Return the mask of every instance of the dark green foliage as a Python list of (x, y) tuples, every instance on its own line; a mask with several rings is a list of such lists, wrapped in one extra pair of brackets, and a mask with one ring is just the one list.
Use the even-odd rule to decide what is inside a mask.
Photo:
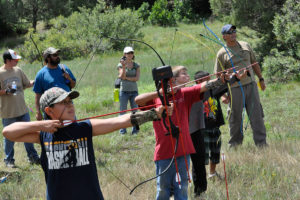
[(52, 18), (60, 16), (69, 16), (72, 12), (80, 10), (78, 8), (84, 6), (90, 8), (95, 6), (98, 0), (34, 0), (0, 0), (0, 23), (1, 27), (0, 32), (0, 36), (5, 36), (9, 34), (16, 33), (25, 33), (30, 26), (35, 29), (38, 21), (43, 20), (47, 22)]
[(300, 62), (292, 57), (287, 55), (284, 55), (284, 52), (278, 52), (278, 49), (274, 49), (270, 52), (270, 56), (266, 56), (264, 60), (263, 67), (265, 69), (265, 73), (268, 78), (271, 82), (275, 82), (279, 81), (286, 82), (290, 80), (300, 80)]
[(277, 45), (272, 49), (271, 54), (264, 58), (264, 68), (266, 69), (266, 73), (268, 77), (271, 81), (285, 81), (293, 79), (300, 79), (300, 64), (299, 60), (300, 56), (300, 2), (297, 0), (287, 0), (282, 9), (280, 13), (276, 14), (276, 15), (272, 23), (274, 27), (273, 31), (276, 36), (273, 38)]
[(148, 1), (140, 0), (105, 0), (106, 4), (115, 7), (119, 5), (123, 8), (127, 8), (136, 9), (140, 8), (143, 5), (141, 4), (147, 3), (151, 6), (150, 7), (154, 4), (155, 0), (146, 0)]
[[(62, 50), (61, 55), (63, 59), (71, 59), (89, 54), (95, 51), (98, 53), (112, 49), (123, 49), (126, 43), (115, 40), (111, 40), (103, 37), (103, 35), (122, 38), (135, 38), (137, 39), (142, 37), (142, 35), (139, 31), (143, 23), (139, 19), (137, 13), (129, 9), (123, 10), (119, 7), (114, 8), (106, 6), (104, 2), (99, 1), (99, 3), (94, 9), (82, 8), (81, 7), (80, 12), (75, 12), (69, 17), (60, 16), (50, 21), (51, 29), (42, 34), (33, 34), (31, 29), (27, 35), (28, 40), (25, 43), (22, 52), (24, 57), (28, 58), (32, 61), (39, 57), (33, 44), (29, 39), (29, 35), (32, 34), (40, 50), (44, 51), (47, 47), (52, 46)], [(102, 37), (102, 42), (99, 47), (100, 39)]]
[(270, 23), (273, 19), (276, 12), (279, 12), (285, 0), (226, 0), (210, 0), (211, 9), (213, 10), (213, 14), (219, 18), (227, 23), (232, 23), (238, 26), (247, 26), (261, 33), (269, 33), (273, 28), (272, 24)]
[(157, 0), (154, 4), (152, 8), (151, 13), (149, 17), (150, 22), (153, 24), (163, 26), (172, 26), (176, 25), (176, 21), (171, 9), (170, 7), (169, 9), (168, 1), (166, 0)]
[(287, 2), (285, 3), (281, 13), (276, 14), (275, 18), (272, 23), (274, 27), (273, 32), (274, 33), (276, 37), (275, 38), (277, 42), (277, 48), (281, 51), (285, 51), (288, 55), (293, 57), (294, 58), (299, 60), (300, 58), (300, 1), (298, 0), (287, 0)]
[(22, 10), (23, 5), (21, 0), (0, 0), (0, 38), (16, 35), (16, 33), (24, 32), (23, 31), (24, 28), (28, 28), (26, 24), (20, 24), (20, 20), (19, 20), (21, 16)]
[(209, 16), (211, 13), (209, 2), (208, 0), (174, 0), (174, 13), (176, 20), (186, 22), (197, 22), (202, 21), (201, 18)]
[(191, 1), (187, 0), (174, 0), (174, 13), (176, 20), (181, 21), (187, 22), (191, 21), (194, 17), (192, 11)]
[(145, 2), (144, 2), (137, 11), (140, 18), (143, 19), (144, 22), (147, 22), (148, 20), (149, 15), (150, 17), (150, 7), (149, 3)]

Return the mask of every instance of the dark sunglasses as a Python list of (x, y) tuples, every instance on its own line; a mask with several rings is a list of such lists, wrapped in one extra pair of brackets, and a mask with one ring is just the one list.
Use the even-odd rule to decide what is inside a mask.
[(51, 54), (52, 57), (58, 57), (60, 55), (56, 53), (57, 54)]
[(236, 29), (234, 29), (229, 31), (225, 34), (232, 34), (237, 32)]

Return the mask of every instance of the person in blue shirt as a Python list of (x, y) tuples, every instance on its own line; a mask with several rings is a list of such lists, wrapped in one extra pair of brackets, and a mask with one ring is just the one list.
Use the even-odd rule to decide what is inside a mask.
[(50, 47), (44, 51), (43, 56), (44, 60), (46, 64), (37, 74), (36, 76), (34, 85), (33, 90), (36, 94), (35, 100), (36, 112), (36, 117), (37, 121), (42, 119), (42, 115), (40, 111), (40, 107), (39, 102), (41, 96), (44, 92), (50, 88), (55, 87), (59, 87), (67, 91), (69, 91), (76, 86), (76, 79), (69, 68), (63, 64), (60, 64), (60, 59), (59, 54), (61, 51), (52, 47)]
[[(12, 141), (37, 143), (41, 145), (42, 152), (41, 155), (41, 163), (45, 176), (47, 192), (46, 191), (47, 200), (63, 200), (67, 199), (78, 200), (102, 200), (104, 199), (101, 191), (97, 173), (93, 144), (93, 137), (112, 132), (120, 129), (136, 125), (140, 125), (146, 122), (160, 119), (163, 111), (165, 107), (162, 106), (146, 111), (139, 112), (106, 119), (92, 119), (79, 122), (75, 122), (75, 109), (72, 100), (78, 97), (79, 93), (75, 90), (68, 92), (58, 87), (54, 87), (44, 92), (40, 99), (41, 110), (47, 115), (48, 120), (25, 122), (17, 122), (8, 126), (3, 129), (3, 135)], [(168, 113), (172, 114), (172, 106), (168, 108)]]

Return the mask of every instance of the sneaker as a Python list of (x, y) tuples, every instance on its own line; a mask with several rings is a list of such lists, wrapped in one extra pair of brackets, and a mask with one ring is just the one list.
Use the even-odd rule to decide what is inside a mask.
[(33, 165), (33, 164), (40, 165), (41, 163), (40, 158), (38, 157), (31, 157), (28, 159), (29, 163)]
[(132, 134), (133, 135), (137, 135), (139, 131), (137, 129), (136, 131), (132, 131), (131, 135)]
[(212, 174), (209, 174), (208, 179), (214, 180), (216, 178), (220, 179), (218, 180), (223, 180), (223, 177), (218, 173), (216, 172)]
[(15, 161), (7, 161), (5, 162), (6, 166), (6, 167), (11, 168), (16, 168), (16, 166), (14, 162)]
[(120, 129), (119, 133), (122, 135), (126, 134), (127, 133), (126, 129)]

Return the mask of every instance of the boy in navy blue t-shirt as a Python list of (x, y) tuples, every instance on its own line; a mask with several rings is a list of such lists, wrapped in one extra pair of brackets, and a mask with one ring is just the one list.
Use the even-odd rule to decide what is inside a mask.
[[(98, 178), (92, 141), (92, 137), (112, 132), (121, 128), (126, 128), (135, 125), (139, 125), (145, 122), (159, 119), (164, 108), (162, 106), (148, 111), (140, 112), (133, 114), (128, 114), (117, 117), (106, 119), (93, 119), (80, 122), (75, 122), (75, 111), (72, 99), (78, 98), (79, 94), (76, 90), (68, 92), (60, 88), (54, 87), (49, 89), (41, 96), (40, 101), (41, 110), (46, 114), (49, 120), (29, 122), (17, 122), (8, 126), (3, 129), (3, 135), (12, 141), (23, 142), (37, 143), (41, 144), (42, 149), (41, 158), (41, 164), (44, 171), (47, 188), (47, 200), (58, 200), (62, 199), (83, 200), (102, 200), (103, 196), (100, 187)], [(169, 107), (167, 112), (172, 113), (172, 107)]]

